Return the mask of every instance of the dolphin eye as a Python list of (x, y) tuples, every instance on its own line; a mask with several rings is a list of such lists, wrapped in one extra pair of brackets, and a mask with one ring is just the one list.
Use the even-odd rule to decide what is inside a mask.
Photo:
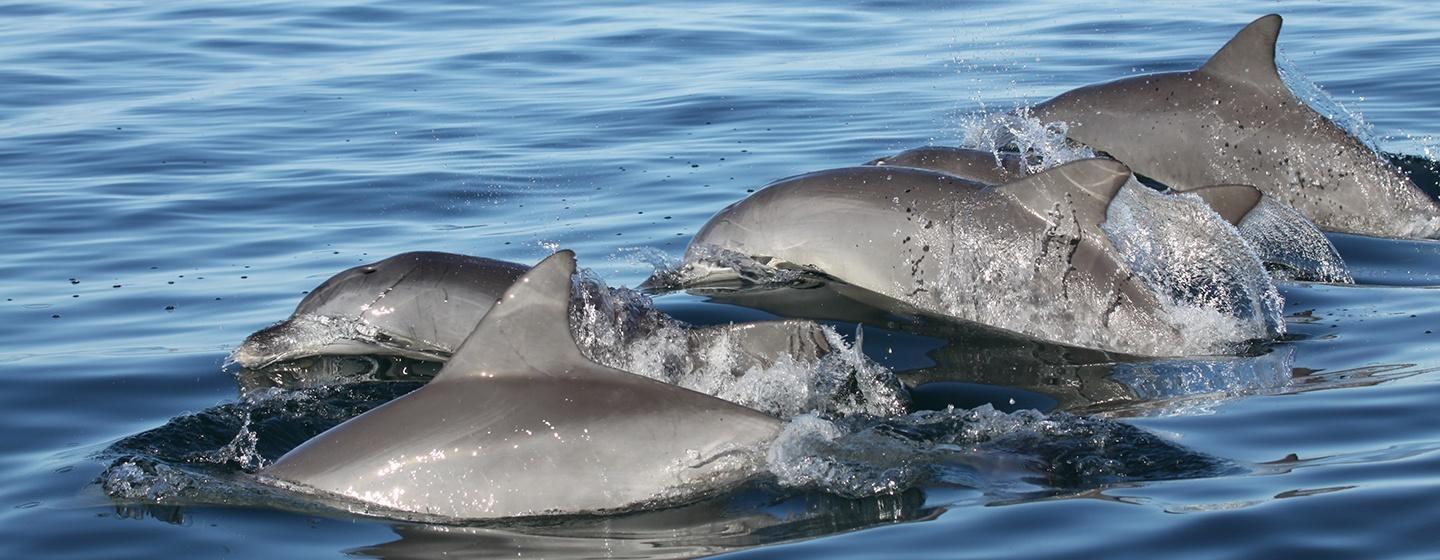
[(364, 274), (371, 274), (377, 271), (376, 267), (370, 266), (365, 267), (360, 270)]

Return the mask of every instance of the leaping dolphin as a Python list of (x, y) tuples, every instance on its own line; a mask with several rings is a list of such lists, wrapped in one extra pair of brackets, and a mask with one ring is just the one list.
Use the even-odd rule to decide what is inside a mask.
[[(456, 350), (490, 309), (496, 299), (530, 268), (519, 263), (441, 252), (408, 252), (339, 272), (303, 298), (289, 319), (253, 333), (232, 354), (230, 359), (247, 368), (261, 368), (277, 362), (319, 355), (391, 355), (443, 363)], [(831, 349), (819, 325), (811, 321), (782, 320), (688, 328), (653, 308), (645, 307), (617, 330), (623, 339), (588, 340), (587, 353), (617, 367), (623, 357), (616, 347), (670, 326), (683, 330), (684, 346), (693, 352), (710, 347), (723, 338), (735, 352), (735, 371), (742, 373), (754, 365), (769, 366), (782, 356), (815, 358)], [(605, 289), (588, 283), (583, 288), (594, 291)]]
[[(1188, 323), (1175, 317), (1175, 297), (1185, 297), (1183, 285), (1174, 293), (1161, 293), (1129, 267), (1133, 256), (1121, 253), (1101, 228), (1114, 199), (1131, 177), (1128, 167), (1112, 160), (1090, 159), (1073, 162), (997, 187), (966, 181), (948, 174), (913, 168), (874, 166), (823, 171), (781, 180), (722, 210), (701, 229), (687, 249), (686, 263), (702, 261), (715, 250), (747, 256), (771, 266), (812, 271), (915, 307), (1064, 344), (1145, 355), (1221, 352), (1211, 335), (1187, 335)], [(1240, 308), (1221, 311), (1247, 317), (1241, 339), (1273, 337), (1278, 326), (1267, 323), (1269, 310)], [(1217, 282), (1188, 288), (1194, 294), (1239, 295)], [(1252, 302), (1237, 296), (1236, 305), (1251, 306)], [(705, 284), (705, 278), (690, 281), (688, 288)], [(1250, 321), (1265, 312), (1265, 320)]]
[(1047, 122), (1068, 122), (1067, 137), (1118, 158), (1137, 172), (1182, 191), (1217, 184), (1249, 184), (1292, 207), (1325, 230), (1385, 237), (1435, 237), (1440, 234), (1440, 206), (1403, 173), (1355, 137), (1296, 98), (1282, 80), (1275, 63), (1276, 43), (1282, 20), (1273, 13), (1251, 22), (1197, 70), (1143, 75), (1075, 89), (1033, 107), (1033, 115)]
[(686, 501), (738, 483), (758, 472), (759, 462), (753, 453), (779, 432), (779, 420), (720, 399), (594, 363), (582, 355), (570, 331), (568, 317), (575, 262), (572, 252), (560, 251), (541, 262), (508, 288), (433, 381), (417, 390), (345, 422), (290, 451), (260, 473), (261, 478), (295, 490), (335, 495), (364, 503), (388, 514), (408, 514), (418, 518), (473, 519), (600, 513)]
[[(1290, 208), (1248, 185), (1213, 185), (1174, 193), (1196, 195), (1229, 223), (1235, 227), (1265, 265), (1290, 279), (1353, 284), (1353, 279), (1338, 252), (1315, 225)], [(1029, 175), (1021, 155), (1013, 153), (999, 153), (959, 147), (925, 146), (874, 160), (865, 165), (901, 166), (940, 171), (968, 180), (995, 186)]]

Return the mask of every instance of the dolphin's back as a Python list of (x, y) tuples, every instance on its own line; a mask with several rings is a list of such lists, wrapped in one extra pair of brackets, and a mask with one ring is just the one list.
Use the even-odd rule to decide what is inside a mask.
[(1021, 157), (1017, 154), (998, 154), (988, 151), (965, 148), (941, 146), (924, 146), (903, 151), (892, 156), (883, 157), (870, 161), (865, 165), (908, 167), (943, 172), (966, 180), (989, 185), (1003, 184), (1019, 179), (1027, 174)]
[(569, 331), (568, 308), (574, 255), (561, 251), (540, 264), (510, 287), (432, 383), (331, 429), (286, 454), (262, 472), (264, 476), (304, 490), (334, 494), (394, 512), (409, 512), (427, 517), (471, 519), (601, 512), (687, 499), (737, 482), (753, 474), (755, 448), (779, 432), (777, 419), (719, 399), (590, 362), (581, 355)]
[(1045, 122), (1062, 121), (1068, 124), (1067, 137), (1122, 160), (1138, 173), (1183, 190), (1218, 184), (1249, 184), (1301, 212), (1324, 229), (1384, 236), (1428, 236), (1440, 232), (1440, 208), (1393, 165), (1344, 129), (1297, 98), (1284, 83), (1275, 64), (1275, 43), (1280, 27), (1280, 16), (1270, 15), (1252, 22), (1197, 70), (1137, 76), (1071, 90), (1034, 107), (1033, 114)]
[(926, 310), (1055, 341), (1130, 352), (1155, 352), (1147, 338), (1172, 332), (1161, 317), (1167, 312), (1144, 282), (1131, 273), (1100, 228), (1111, 200), (1130, 177), (1126, 166), (1110, 160), (1092, 159), (1072, 162), (1005, 185), (985, 186), (943, 173), (906, 167), (871, 166), (831, 170), (781, 180), (718, 213), (692, 240), (690, 258), (703, 258), (701, 247), (713, 247), (791, 267), (811, 270)]

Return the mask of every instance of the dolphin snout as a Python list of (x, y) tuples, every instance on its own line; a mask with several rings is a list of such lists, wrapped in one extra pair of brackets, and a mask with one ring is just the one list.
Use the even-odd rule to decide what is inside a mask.
[(289, 321), (284, 321), (267, 327), (248, 336), (243, 343), (233, 350), (229, 357), (230, 361), (250, 369), (259, 369), (284, 360), (293, 349), (294, 336)]

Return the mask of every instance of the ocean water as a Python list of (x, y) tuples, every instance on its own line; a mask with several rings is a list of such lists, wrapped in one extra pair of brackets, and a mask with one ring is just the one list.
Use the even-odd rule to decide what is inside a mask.
[[(0, 170), (0, 381), (0, 557), (668, 557), (724, 553), (745, 557), (1433, 557), (1440, 518), (1440, 333), (1440, 246), (1335, 236), (1358, 285), (1279, 283), (1288, 335), (1245, 356), (1114, 362), (1051, 354), (981, 334), (920, 335), (868, 322), (861, 347), (873, 362), (903, 376), (934, 381), (911, 394), (912, 415), (894, 422), (802, 415), (789, 423), (769, 481), (683, 508), (608, 518), (493, 526), (419, 525), (311, 508), (245, 485), (247, 472), (326, 427), (412, 389), (423, 363), (327, 361), (337, 381), (303, 389), (269, 389), (224, 360), (245, 335), (286, 317), (305, 292), (339, 270), (409, 250), (439, 250), (533, 263), (560, 246), (612, 286), (637, 286), (659, 266), (678, 262), (690, 237), (713, 213), (777, 178), (865, 161), (922, 144), (958, 144), (974, 115), (1036, 102), (1073, 87), (1136, 73), (1194, 68), (1253, 17), (1275, 11), (1287, 17), (1279, 46), (1290, 65), (1328, 94), (1336, 118), (1371, 137), (1435, 194), (1440, 75), (1440, 7), (1422, 3), (942, 3), (546, 3), (482, 5), (428, 0), (401, 4), (62, 2), (0, 5)], [(653, 305), (683, 320), (704, 325), (768, 316), (699, 293), (656, 296)], [(855, 322), (837, 319), (829, 324), (855, 341)]]

